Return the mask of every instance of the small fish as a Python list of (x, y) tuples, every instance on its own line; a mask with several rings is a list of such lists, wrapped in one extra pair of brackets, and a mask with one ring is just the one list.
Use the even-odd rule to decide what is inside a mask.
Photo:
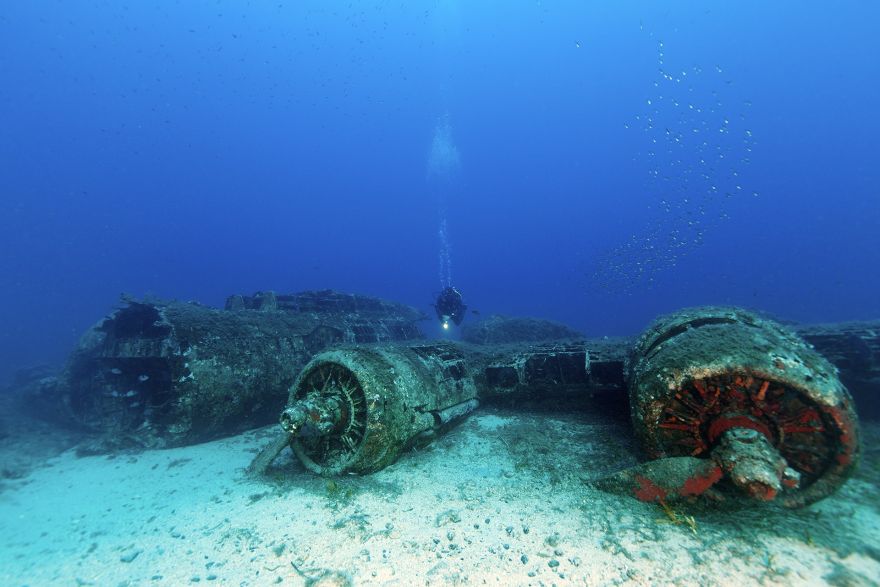
[(130, 390), (123, 396), (126, 397), (133, 397), (138, 395), (138, 393), (134, 390)]
[(110, 371), (111, 373), (115, 375), (119, 375), (123, 373), (122, 372), (119, 368), (112, 368)]
[(138, 381), (143, 383), (149, 380), (149, 376), (145, 374), (143, 374), (138, 377)]

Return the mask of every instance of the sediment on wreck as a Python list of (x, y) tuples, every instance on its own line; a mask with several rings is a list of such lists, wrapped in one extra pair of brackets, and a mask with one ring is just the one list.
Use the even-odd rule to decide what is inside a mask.
[(252, 474), (262, 474), (288, 443), (306, 468), (323, 475), (372, 473), (394, 462), (407, 448), (424, 445), (483, 403), (502, 402), (532, 409), (572, 405), (583, 411), (597, 411), (596, 395), (609, 396), (612, 403), (626, 406), (621, 394), (623, 361), (620, 352), (597, 352), (598, 345), (579, 341), (547, 341), (535, 344), (521, 343), (476, 345), (443, 341), (415, 342), (341, 347), (318, 354), (303, 370), (291, 388), (288, 405), (281, 415), (281, 437), (262, 450), (249, 469)]
[[(635, 342), (627, 376), (634, 430), (649, 459), (693, 458), (691, 467), (697, 470), (705, 458), (714, 462), (718, 469), (707, 476), (705, 470), (688, 481), (700, 478), (700, 491), (704, 491), (722, 476), (750, 497), (762, 500), (777, 499), (787, 506), (796, 507), (814, 502), (832, 493), (850, 476), (859, 459), (860, 448), (858, 419), (852, 398), (838, 377), (838, 370), (801, 337), (781, 324), (736, 307), (708, 307), (688, 308), (657, 319)], [(694, 486), (683, 490), (694, 494)]]
[(124, 305), (90, 329), (72, 354), (56, 388), (70, 421), (102, 435), (96, 450), (135, 447), (170, 447), (200, 442), (275, 422), (287, 398), (287, 391), (299, 371), (315, 353), (335, 344), (414, 340), (423, 338), (417, 324), (424, 316), (411, 307), (370, 297), (327, 291), (281, 295), (269, 292), (248, 296), (231, 296), (223, 310), (176, 301), (124, 299)]

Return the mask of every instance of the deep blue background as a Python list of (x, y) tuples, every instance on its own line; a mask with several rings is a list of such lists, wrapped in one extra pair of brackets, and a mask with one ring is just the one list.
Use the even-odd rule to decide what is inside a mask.
[[(740, 303), (800, 322), (880, 318), (880, 286), (879, 41), (880, 4), (872, 1), (614, 2), (423, 2), (35, 1), (0, 4), (0, 379), (27, 363), (62, 360), (83, 331), (112, 308), (121, 292), (191, 299), (219, 306), (229, 293), (333, 288), (396, 299), (427, 309), (438, 287), (438, 208), (425, 170), (434, 126), (448, 112), (462, 167), (448, 216), (454, 282), (481, 313), (525, 314), (562, 320), (592, 335), (636, 333), (657, 313), (696, 303)], [(685, 183), (703, 139), (714, 156), (727, 156), (703, 179), (731, 197), (707, 195), (704, 184)], [(671, 265), (660, 242), (675, 228), (689, 240), (702, 230), (703, 243)], [(623, 276), (611, 289), (593, 275), (601, 260), (629, 241), (636, 244), (615, 256)], [(653, 150), (669, 137), (684, 131), (680, 151)], [(652, 265), (651, 282), (632, 273), (641, 261)], [(714, 134), (728, 117), (732, 132)], [(660, 240), (644, 238), (656, 225)], [(690, 101), (705, 113), (683, 110)], [(650, 180), (652, 168), (667, 179)], [(684, 113), (669, 106), (674, 96)]]

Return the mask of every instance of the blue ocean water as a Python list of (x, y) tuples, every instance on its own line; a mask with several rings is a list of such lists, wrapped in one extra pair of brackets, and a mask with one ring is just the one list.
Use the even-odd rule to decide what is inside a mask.
[(482, 314), (531, 315), (563, 321), (593, 336), (637, 333), (658, 313), (693, 304), (732, 302), (805, 323), (879, 317), (880, 216), (878, 16), (876, 2), (532, 2), (167, 2), (38, 0), (0, 4), (0, 343), (0, 381), (25, 364), (62, 361), (81, 333), (113, 307), (122, 292), (221, 304), (228, 294), (332, 288), (402, 301), (426, 309), (447, 280)]

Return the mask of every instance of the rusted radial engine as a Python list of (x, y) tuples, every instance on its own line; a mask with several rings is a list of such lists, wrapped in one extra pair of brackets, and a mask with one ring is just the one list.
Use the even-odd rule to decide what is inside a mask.
[(663, 499), (668, 495), (696, 495), (724, 477), (753, 498), (764, 500), (779, 499), (785, 506), (798, 507), (828, 496), (846, 480), (858, 460), (859, 442), (857, 418), (850, 395), (838, 379), (836, 369), (802, 340), (778, 324), (737, 308), (704, 307), (684, 310), (657, 320), (637, 341), (629, 367), (630, 404), (635, 429), (650, 459), (661, 459), (628, 473), (631, 489), (643, 500)]
[(282, 437), (263, 451), (250, 467), (253, 472), (263, 470), (288, 443), (306, 468), (321, 474), (333, 475), (348, 472), (363, 474), (373, 472), (391, 464), (408, 447), (429, 443), (438, 431), (478, 406), (476, 386), (465, 369), (463, 356), (456, 346), (447, 343), (429, 344), (406, 347), (386, 345), (345, 348), (320, 353), (304, 368), (291, 388), (288, 405), (281, 415)]

